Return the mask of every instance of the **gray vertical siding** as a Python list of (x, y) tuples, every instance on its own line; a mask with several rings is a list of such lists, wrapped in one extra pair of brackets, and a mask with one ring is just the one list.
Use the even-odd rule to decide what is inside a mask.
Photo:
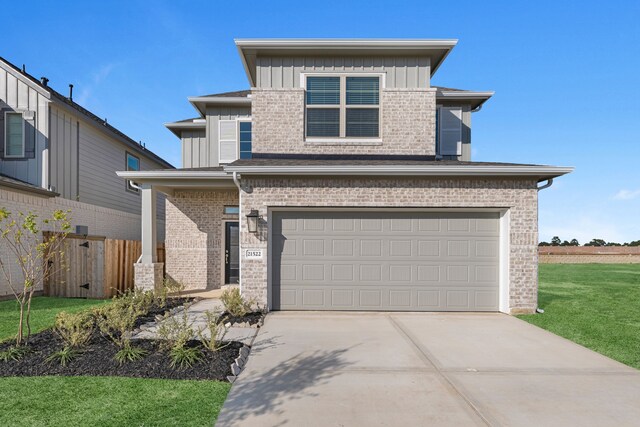
[(260, 88), (300, 88), (300, 73), (305, 72), (377, 72), (386, 74), (386, 88), (428, 88), (430, 84), (430, 59), (426, 57), (278, 57), (258, 57), (256, 61), (257, 69), (256, 73), (257, 79), (256, 86)]
[(79, 160), (78, 156), (79, 148), (79, 122), (78, 117), (52, 104), (50, 116), (51, 126), (50, 149), (50, 186), (64, 198), (78, 200), (79, 194), (79, 182), (78, 178), (79, 172)]
[(40, 186), (43, 184), (42, 169), (42, 153), (45, 149), (48, 135), (48, 106), (49, 100), (35, 89), (14, 75), (13, 71), (0, 67), (0, 109), (8, 109), (34, 112), (35, 118), (33, 125), (35, 129), (35, 158), (15, 160), (0, 160), (0, 172), (29, 183)]
[(250, 107), (209, 107), (206, 111), (206, 118), (207, 140), (209, 149), (207, 160), (208, 164), (204, 164), (202, 160), (200, 161), (201, 167), (210, 167), (219, 165), (219, 120), (232, 120), (238, 118), (249, 118), (251, 115), (251, 111)]
[(182, 166), (186, 168), (208, 167), (212, 163), (211, 152), (211, 146), (208, 144), (206, 136), (206, 130), (183, 130), (181, 134), (182, 146)]

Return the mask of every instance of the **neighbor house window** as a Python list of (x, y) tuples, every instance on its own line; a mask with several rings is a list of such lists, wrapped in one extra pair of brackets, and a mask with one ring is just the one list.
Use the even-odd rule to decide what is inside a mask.
[(340, 76), (306, 76), (306, 137), (311, 138), (353, 138), (378, 138), (380, 134), (380, 113), (379, 109), (380, 87), (380, 76), (349, 76), (344, 75)]
[(231, 215), (238, 215), (239, 213), (239, 206), (224, 206), (224, 214)]
[(239, 121), (239, 159), (252, 159), (252, 121)]
[[(126, 153), (126, 171), (140, 171), (140, 162), (139, 158), (129, 153)], [(137, 193), (139, 190), (133, 186), (130, 180), (126, 181), (127, 190)]]
[(5, 139), (4, 156), (8, 158), (18, 158), (25, 157), (25, 122), (22, 116), (22, 113), (12, 112), (5, 112)]

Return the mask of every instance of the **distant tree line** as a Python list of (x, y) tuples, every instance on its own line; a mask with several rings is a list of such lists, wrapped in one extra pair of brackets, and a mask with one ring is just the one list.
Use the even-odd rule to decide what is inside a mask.
[[(599, 247), (606, 246), (640, 246), (640, 240), (622, 243), (612, 242), (608, 242), (602, 239), (598, 239), (596, 238), (585, 244), (582, 246), (595, 246)], [(539, 243), (539, 246), (581, 246), (578, 240), (574, 238), (569, 241), (565, 240), (561, 240), (559, 236), (554, 236), (550, 242), (543, 241)]]

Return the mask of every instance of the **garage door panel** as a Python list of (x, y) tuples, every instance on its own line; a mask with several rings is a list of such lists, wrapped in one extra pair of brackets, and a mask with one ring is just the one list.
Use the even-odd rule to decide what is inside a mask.
[(273, 305), (273, 309), (340, 310), (458, 311), (496, 311), (498, 306), (499, 250), (498, 214), (479, 214), (434, 212), (430, 213), (350, 212), (298, 212), (277, 212), (273, 216)]

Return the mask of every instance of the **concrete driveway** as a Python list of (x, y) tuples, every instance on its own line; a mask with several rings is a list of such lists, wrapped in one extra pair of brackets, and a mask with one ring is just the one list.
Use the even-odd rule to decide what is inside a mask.
[(217, 423), (221, 426), (378, 426), (415, 425), (568, 426), (638, 425), (640, 421), (640, 372), (510, 316), (499, 314), (345, 313), (281, 312), (270, 314), (256, 339), (248, 364), (232, 388)]

